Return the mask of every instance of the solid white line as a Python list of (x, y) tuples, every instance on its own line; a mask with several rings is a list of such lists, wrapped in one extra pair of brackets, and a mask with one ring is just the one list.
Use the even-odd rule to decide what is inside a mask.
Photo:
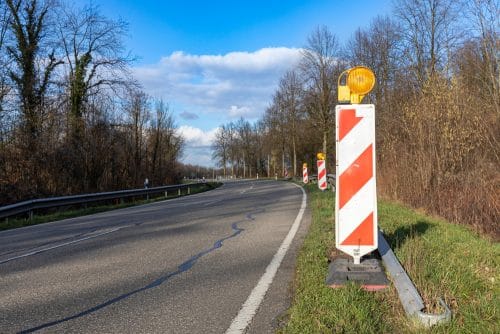
[(239, 334), (244, 332), (252, 320), (266, 293), (269, 288), (280, 265), (291, 244), (294, 237), (300, 225), (307, 203), (307, 197), (305, 192), (302, 187), (295, 185), (301, 189), (303, 194), (301, 207), (297, 216), (293, 224), (278, 250), (273, 257), (265, 272), (262, 276), (259, 281), (250, 294), (237, 315), (233, 320), (229, 328), (227, 329), (226, 334)]
[(75, 240), (61, 244), (40, 249), (28, 253), (13, 257), (5, 259), (0, 261), (0, 264), (4, 263), (21, 258), (23, 258), (54, 249), (72, 244), (91, 239), (104, 235), (115, 232), (125, 227), (119, 227), (114, 229), (105, 232), (93, 235), (83, 238)]

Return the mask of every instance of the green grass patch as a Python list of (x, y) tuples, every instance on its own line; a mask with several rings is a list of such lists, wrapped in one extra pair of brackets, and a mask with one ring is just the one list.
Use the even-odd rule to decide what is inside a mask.
[(424, 298), (430, 311), (440, 311), (436, 306), (438, 298), (442, 296), (453, 312), (453, 320), (449, 323), (426, 330), (408, 320), (400, 303), (396, 290), (393, 286), (383, 292), (366, 292), (353, 284), (340, 289), (331, 289), (325, 285), (328, 268), (328, 255), (334, 247), (334, 194), (330, 192), (320, 192), (315, 185), (306, 186), (309, 196), (309, 203), (312, 214), (312, 221), (309, 232), (298, 257), (294, 289), (295, 293), (285, 326), (278, 331), (282, 333), (496, 333), (500, 332), (498, 315), (499, 307), (499, 274), (498, 265), (500, 248), (498, 244), (478, 235), (466, 227), (454, 225), (442, 220), (422, 215), (400, 205), (379, 200), (379, 225), (385, 231), (387, 240)]
[[(442, 297), (452, 310), (453, 318), (450, 323), (435, 327), (428, 331), (434, 333), (500, 333), (500, 320), (498, 315), (500, 304), (499, 266), (500, 256), (500, 245), (492, 241), (487, 237), (481, 236), (468, 227), (452, 224), (442, 219), (430, 217), (416, 212), (401, 205), (385, 201), (379, 201), (379, 224), (384, 231), (393, 250), (413, 281), (427, 305), (429, 311), (436, 311), (437, 298)], [(396, 326), (409, 333), (421, 333), (422, 329), (415, 329), (401, 316), (390, 315)]]
[[(177, 190), (172, 192), (168, 193), (168, 197), (158, 194), (153, 198), (147, 199), (140, 199), (122, 203), (118, 201), (116, 204), (99, 205), (90, 203), (87, 208), (60, 208), (56, 211), (48, 214), (33, 215), (32, 219), (28, 218), (12, 218), (0, 220), (0, 231), (50, 222), (77, 217), (103, 212), (134, 206), (141, 205), (179, 197)], [(193, 187), (190, 190), (190, 194), (195, 194), (216, 188), (223, 184), (220, 183), (206, 183), (206, 185)], [(181, 196), (187, 195), (186, 190), (182, 190)]]

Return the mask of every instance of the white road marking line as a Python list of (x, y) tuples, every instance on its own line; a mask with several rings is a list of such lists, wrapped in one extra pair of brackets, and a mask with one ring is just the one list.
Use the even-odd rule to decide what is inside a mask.
[(295, 185), (301, 189), (303, 194), (301, 207), (291, 228), (270, 263), (267, 267), (265, 272), (262, 276), (259, 281), (250, 294), (237, 315), (233, 320), (230, 326), (225, 333), (228, 334), (240, 334), (244, 332), (252, 320), (266, 293), (269, 288), (280, 265), (285, 255), (288, 250), (299, 227), (307, 204), (307, 197), (305, 192), (302, 187)]
[(240, 190), (240, 194), (244, 194), (248, 191), (253, 189), (254, 187), (253, 183), (250, 187), (241, 191)]
[(115, 232), (127, 226), (122, 227), (115, 228), (98, 234), (91, 235), (83, 238), (82, 238), (68, 242), (48, 247), (40, 249), (27, 253), (13, 257), (5, 259), (6, 260), (0, 260), (0, 264), (8, 262), (14, 260), (34, 255), (40, 253), (44, 252), (61, 247), (76, 243), (90, 239), (91, 239), (104, 235)]

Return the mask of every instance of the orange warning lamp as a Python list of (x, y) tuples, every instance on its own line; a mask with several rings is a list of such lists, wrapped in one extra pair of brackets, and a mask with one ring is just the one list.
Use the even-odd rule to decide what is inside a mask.
[[(341, 73), (338, 79), (338, 99), (339, 103), (344, 103), (359, 104), (367, 93), (368, 94), (373, 88), (375, 84), (375, 76), (372, 70), (364, 66), (356, 66)], [(340, 82), (343, 77), (346, 77), (344, 86)]]
[(317, 159), (320, 160), (325, 160), (325, 154), (321, 152), (320, 152), (318, 153), (317, 154)]

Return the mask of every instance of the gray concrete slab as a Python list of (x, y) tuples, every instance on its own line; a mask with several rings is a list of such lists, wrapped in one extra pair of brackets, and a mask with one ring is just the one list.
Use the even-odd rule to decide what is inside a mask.
[(353, 259), (352, 258), (335, 258), (329, 265), (328, 275), (326, 279), (326, 284), (333, 288), (340, 288), (351, 282), (358, 284), (364, 289), (370, 291), (376, 291), (386, 289), (389, 285), (389, 280), (388, 280), (380, 260), (373, 258), (363, 259), (360, 264), (354, 264)]

